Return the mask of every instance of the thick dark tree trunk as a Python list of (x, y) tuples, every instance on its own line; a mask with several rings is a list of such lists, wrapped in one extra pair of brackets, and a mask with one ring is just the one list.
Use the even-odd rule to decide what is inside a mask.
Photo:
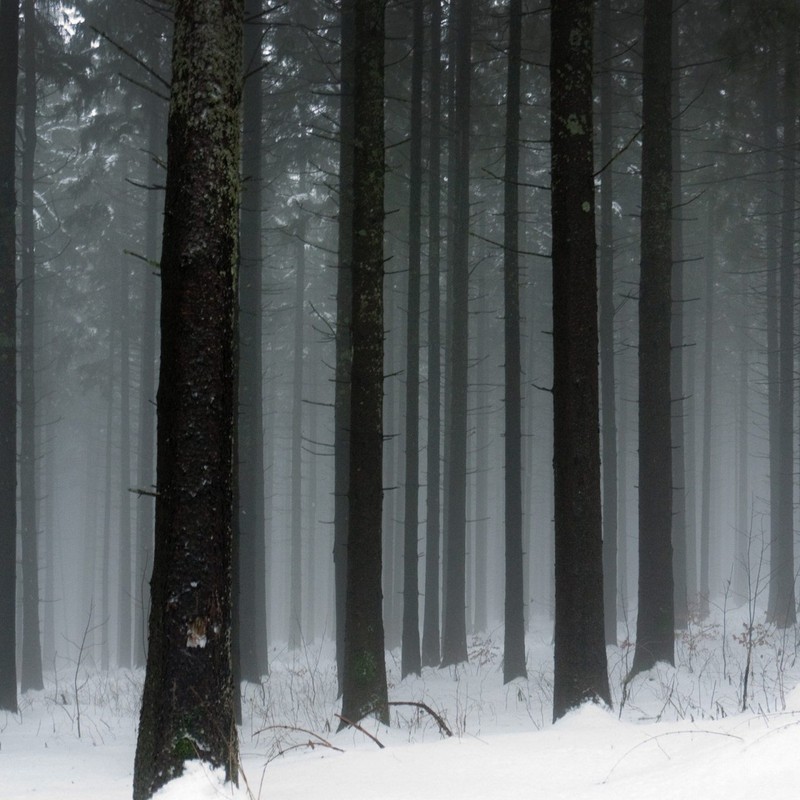
[(521, 387), (520, 311), (519, 306), (519, 149), (522, 0), (509, 0), (509, 37), (506, 109), (504, 196), (504, 301), (505, 453), (505, 590), (504, 615), (505, 623), (503, 673), (505, 684), (517, 677), (526, 677), (523, 569)]
[(594, 215), (592, 89), (592, 0), (555, 0), (551, 5), (551, 137), (554, 385), (555, 573), (556, 586), (554, 650), (554, 720), (585, 701), (610, 702), (604, 637), (602, 539), (599, 435), (598, 338), (595, 220)]
[(405, 505), (404, 512), (403, 605), (401, 675), (420, 674), (421, 666), (419, 621), (418, 542), (419, 516), (419, 385), (420, 315), (422, 192), (422, 90), (424, 43), (424, 0), (413, 0), (413, 51), (411, 97), (411, 149), (409, 207), (409, 232), (406, 365)]
[(617, 644), (618, 550), (618, 445), (617, 438), (614, 327), (615, 306), (614, 288), (613, 171), (611, 164), (613, 153), (613, 86), (611, 56), (612, 31), (610, 0), (602, 0), (599, 9), (599, 61), (603, 66), (599, 81), (600, 97), (600, 161), (603, 170), (600, 176), (599, 309), (599, 330), (601, 377), (602, 489), (605, 640), (607, 644)]
[(444, 554), (445, 588), (442, 645), (442, 667), (467, 661), (466, 622), (466, 554), (467, 410), (469, 313), (468, 304), (469, 264), (470, 112), (472, 0), (458, 0), (455, 6), (455, 110), (451, 122), (455, 149), (454, 208), (453, 234), (449, 245), (452, 249), (450, 284), (451, 299), (448, 323), (451, 343), (449, 371), (450, 375), (450, 392), (446, 433), (449, 443), (446, 461), (447, 476), (446, 491), (448, 495)]
[(351, 335), (351, 315), (353, 226), (352, 221), (353, 209), (354, 99), (353, 94), (354, 72), (354, 0), (342, 0), (340, 17), (341, 21), (340, 132), (338, 245), (338, 258), (336, 300), (337, 305), (334, 416), (334, 545), (333, 549), (337, 672), (339, 695), (343, 690), (344, 638), (347, 573), (347, 540), (349, 524), (348, 490), (350, 466), (350, 411), (352, 354)]
[(428, 189), (429, 237), (428, 268), (428, 385), (427, 408), (428, 424), (426, 469), (427, 477), (425, 552), (425, 585), (421, 665), (434, 666), (440, 662), (440, 605), (439, 601), (441, 482), (441, 359), (440, 236), (441, 95), (441, 0), (431, 0), (430, 107), (430, 131), (428, 169), (429, 180)]
[(645, 0), (644, 12), (641, 255), (641, 270), (639, 304), (639, 593), (636, 647), (631, 675), (647, 670), (659, 661), (674, 663), (674, 594), (672, 546), (672, 419), (670, 373), (671, 349), (672, 195), (671, 43), (672, 39), (671, 4), (658, 0)]
[(343, 721), (356, 722), (370, 713), (389, 724), (381, 590), (381, 545), (383, 420), (383, 349), (384, 327), (383, 309), (384, 145), (384, 5), (382, 0), (354, 0), (355, 37), (354, 44), (354, 122), (359, 135), (353, 143), (352, 292), (352, 355), (350, 437), (349, 524), (347, 543), (347, 572), (342, 711)]
[(35, 444), (36, 406), (35, 379), (35, 239), (34, 172), (37, 137), (36, 123), (37, 103), (35, 0), (23, 0), (24, 28), (24, 83), (21, 226), (22, 230), (21, 246), (20, 377), (20, 448), (19, 463), (20, 485), (20, 513), (23, 589), (21, 691), (43, 689), (40, 637), (38, 533), (36, 517), (36, 450)]
[(238, 746), (234, 720), (234, 690), (231, 661), (231, 594), (235, 400), (235, 285), (239, 212), (241, 39), (243, 7), (240, 0), (180, 0), (174, 5), (175, 21), (168, 145), (168, 167), (162, 263), (161, 358), (158, 398), (156, 533), (148, 659), (134, 770), (134, 800), (147, 799), (161, 786), (181, 774), (185, 760), (199, 758), (225, 768), (228, 779), (238, 781)]
[(264, 429), (263, 422), (262, 309), (262, 149), (263, 75), (261, 50), (264, 24), (262, 0), (246, 0), (243, 51), (243, 72), (246, 77), (243, 88), (242, 191), (239, 288), (239, 326), (238, 499), (237, 520), (239, 540), (238, 567), (240, 579), (238, 589), (238, 648), (241, 679), (257, 682), (268, 670), (267, 647), (265, 557)]
[(787, 28), (783, 106), (782, 189), (779, 289), (779, 357), (778, 446), (777, 465), (780, 488), (778, 494), (778, 522), (771, 545), (771, 562), (768, 619), (783, 628), (793, 625), (796, 620), (794, 545), (794, 413), (795, 301), (795, 251), (797, 104), (797, 55), (798, 39), (796, 22)]
[(17, 711), (16, 645), (15, 625), (16, 613), (16, 437), (16, 199), (15, 194), (16, 150), (16, 106), (18, 67), (19, 0), (0, 0), (0, 710)]

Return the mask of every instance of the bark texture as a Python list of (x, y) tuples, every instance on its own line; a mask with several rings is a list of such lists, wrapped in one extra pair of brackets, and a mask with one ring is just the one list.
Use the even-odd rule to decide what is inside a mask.
[(382, 0), (355, 0), (354, 81), (354, 121), (358, 136), (354, 139), (351, 339), (352, 347), (349, 498), (342, 713), (343, 721), (355, 722), (372, 713), (388, 724), (387, 690), (382, 612), (381, 568), (382, 560), (383, 340), (384, 336), (383, 307), (384, 140), (384, 6)]
[(554, 720), (585, 701), (610, 702), (604, 638), (600, 471), (596, 247), (594, 209), (592, 103), (592, 1), (555, 0), (551, 7), (551, 110), (553, 279), (555, 551)]
[(134, 799), (143, 800), (182, 772), (184, 761), (199, 758), (224, 768), (230, 780), (237, 781), (238, 755), (231, 660), (231, 587), (235, 398), (235, 295), (239, 206), (241, 33), (243, 8), (241, 0), (178, 0), (174, 7), (173, 73), (168, 138), (168, 170), (162, 257), (161, 364), (158, 395), (156, 532), (147, 668), (134, 771)]
[(655, 0), (646, 0), (644, 7), (644, 28), (641, 259), (639, 314), (639, 593), (636, 648), (631, 675), (646, 670), (659, 661), (674, 663), (674, 606), (672, 552), (672, 532), (671, 341), (672, 206), (671, 83), (671, 4)]

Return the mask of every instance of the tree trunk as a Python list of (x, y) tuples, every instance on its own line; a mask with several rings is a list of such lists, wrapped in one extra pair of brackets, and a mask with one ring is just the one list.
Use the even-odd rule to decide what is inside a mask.
[(797, 52), (798, 40), (795, 21), (787, 28), (783, 110), (783, 167), (781, 221), (779, 289), (779, 353), (778, 448), (777, 465), (780, 488), (778, 494), (778, 526), (771, 544), (770, 599), (767, 618), (783, 629), (792, 625), (796, 622), (794, 546), (794, 417), (795, 289), (795, 273), (794, 248), (796, 201), (796, 176)]
[(19, 464), (20, 486), (20, 516), (22, 551), (23, 605), (21, 691), (43, 689), (39, 612), (39, 585), (38, 532), (36, 516), (36, 458), (35, 435), (36, 413), (35, 372), (35, 239), (34, 172), (37, 137), (36, 123), (37, 103), (35, 0), (24, 0), (24, 87), (21, 214), (22, 220), (21, 256), (20, 367), (20, 447)]
[(265, 526), (262, 331), (262, 278), (263, 264), (262, 241), (262, 153), (263, 71), (262, 66), (263, 0), (245, 0), (243, 73), (246, 77), (243, 89), (242, 190), (239, 290), (239, 372), (238, 501), (237, 518), (239, 538), (238, 638), (241, 679), (258, 682), (268, 669), (267, 645), (265, 559)]
[(161, 359), (158, 395), (156, 534), (148, 659), (134, 770), (134, 800), (146, 800), (161, 786), (181, 774), (185, 760), (198, 758), (225, 769), (228, 780), (238, 782), (238, 753), (231, 660), (231, 591), (235, 399), (236, 265), (239, 209), (241, 40), (243, 5), (235, 0), (178, 0), (174, 6), (175, 16), (162, 267)]
[(341, 42), (339, 176), (338, 259), (336, 298), (337, 312), (335, 349), (336, 353), (334, 410), (334, 545), (333, 549), (337, 674), (339, 695), (343, 691), (345, 614), (347, 575), (347, 541), (349, 522), (350, 420), (352, 350), (351, 337), (352, 294), (353, 202), (354, 136), (355, 130), (353, 86), (354, 82), (354, 0), (341, 0)]
[(0, 0), (0, 709), (17, 712), (16, 646), (15, 622), (16, 614), (16, 488), (17, 482), (16, 453), (16, 218), (15, 174), (16, 168), (16, 106), (18, 67), (19, 0)]
[(425, 592), (421, 657), (421, 666), (436, 666), (440, 660), (440, 605), (439, 601), (441, 482), (441, 341), (440, 254), (441, 236), (440, 232), (441, 96), (441, 0), (431, 0), (431, 13), (430, 120), (428, 205), (429, 221), (428, 288), (428, 385), (427, 408), (428, 423), (426, 468), (427, 478), (425, 552)]
[(305, 222), (303, 209), (298, 209), (300, 216), (298, 222), (296, 246), (294, 299), (293, 376), (292, 423), (291, 434), (291, 540), (289, 626), (289, 645), (292, 650), (300, 647), (302, 640), (303, 533), (302, 516), (302, 448), (304, 355), (304, 305), (305, 283)]
[(613, 170), (611, 164), (613, 153), (613, 137), (612, 120), (613, 88), (611, 57), (612, 34), (610, 0), (603, 0), (600, 4), (599, 35), (599, 61), (604, 66), (600, 78), (600, 160), (603, 170), (600, 177), (600, 239), (599, 248), (600, 306), (599, 329), (601, 376), (602, 488), (605, 640), (607, 644), (617, 644), (618, 550), (618, 476), (614, 326), (615, 306), (614, 295)]
[(509, 38), (506, 106), (504, 199), (504, 300), (505, 456), (505, 588), (504, 617), (505, 621), (503, 674), (504, 684), (518, 677), (526, 677), (523, 563), (522, 497), (521, 368), (519, 285), (519, 149), (522, 0), (509, 0)]
[(636, 647), (631, 675), (647, 670), (659, 661), (674, 663), (674, 604), (672, 544), (672, 465), (670, 359), (672, 242), (671, 65), (671, 4), (656, 0), (645, 0), (644, 13), (641, 258), (639, 309), (639, 594)]
[(555, 548), (554, 720), (585, 701), (610, 702), (604, 639), (602, 537), (599, 435), (598, 338), (593, 167), (592, 81), (592, 1), (554, 0), (551, 7), (551, 99), (552, 211), (554, 410)]
[(454, 665), (467, 660), (465, 603), (466, 599), (465, 571), (466, 561), (467, 408), (469, 313), (468, 305), (469, 261), (469, 216), (470, 112), (472, 0), (458, 0), (455, 9), (455, 106), (453, 120), (456, 170), (453, 177), (455, 218), (453, 224), (451, 270), (451, 298), (449, 326), (452, 347), (450, 353), (450, 390), (447, 432), (449, 444), (446, 463), (448, 474), (446, 488), (448, 492), (444, 557), (445, 587), (442, 646), (442, 666)]
[(421, 249), (422, 183), (422, 88), (424, 45), (424, 13), (423, 0), (414, 0), (412, 9), (413, 19), (413, 43), (411, 97), (411, 149), (409, 207), (409, 237), (406, 357), (406, 422), (403, 599), (401, 677), (421, 672), (419, 617), (418, 548), (419, 508), (419, 384)]
[(131, 537), (131, 458), (130, 447), (131, 431), (130, 408), (130, 370), (129, 287), (130, 283), (129, 264), (123, 260), (120, 275), (117, 324), (120, 332), (120, 435), (119, 458), (119, 528), (118, 535), (119, 549), (118, 572), (118, 623), (117, 666), (129, 669), (132, 665), (132, 587), (131, 568), (133, 555)]
[[(162, 141), (163, 124), (161, 104), (157, 99), (148, 98), (148, 158), (147, 181), (148, 190), (146, 210), (144, 247), (147, 265), (143, 278), (143, 307), (141, 319), (140, 350), (138, 442), (137, 451), (137, 488), (148, 492), (154, 489), (155, 399), (156, 333), (157, 317), (157, 277), (153, 271), (159, 260), (158, 242), (159, 224), (162, 207), (162, 193), (155, 188), (159, 183), (160, 169), (157, 159), (163, 148)], [(134, 666), (144, 666), (146, 662), (147, 640), (146, 623), (149, 611), (147, 587), (152, 569), (153, 541), (153, 499), (146, 495), (137, 498), (135, 563), (134, 578)]]
[(354, 124), (360, 135), (353, 141), (352, 292), (352, 346), (349, 505), (342, 714), (344, 724), (358, 721), (370, 713), (389, 724), (381, 595), (381, 549), (383, 406), (383, 287), (384, 267), (383, 244), (384, 204), (384, 5), (382, 0), (354, 0), (355, 35), (354, 42)]
[[(672, 277), (671, 341), (672, 455), (672, 500), (673, 504), (672, 521), (674, 601), (675, 627), (684, 630), (688, 623), (686, 508), (685, 442), (684, 420), (685, 415), (683, 375), (684, 319), (684, 267), (682, 209), (682, 149), (680, 119), (681, 111), (680, 70), (675, 68), (672, 81), (672, 162), (673, 174), (672, 197)], [(680, 31), (678, 22), (681, 0), (673, 0), (672, 37), (674, 64), (680, 64)]]
[(715, 242), (713, 225), (717, 224), (712, 207), (708, 215), (708, 240), (705, 269), (704, 307), (705, 317), (704, 354), (702, 467), (701, 483), (702, 489), (700, 532), (699, 579), (699, 614), (702, 619), (706, 619), (710, 612), (710, 558), (712, 450), (712, 421), (714, 412), (713, 397), (714, 339), (713, 326), (714, 304)]

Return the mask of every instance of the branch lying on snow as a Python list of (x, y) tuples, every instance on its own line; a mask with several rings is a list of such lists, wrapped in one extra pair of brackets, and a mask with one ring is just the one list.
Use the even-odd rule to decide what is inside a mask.
[(385, 745), (372, 734), (357, 723), (339, 714), (335, 714), (342, 722), (358, 730), (374, 741), (378, 745), (380, 749), (385, 749)]
[(390, 706), (409, 706), (418, 708), (423, 710), (432, 716), (438, 725), (442, 733), (449, 737), (454, 735), (442, 717), (425, 703), (417, 701), (391, 701), (387, 703)]
[(306, 743), (296, 744), (286, 750), (283, 750), (278, 754), (281, 755), (289, 750), (297, 747), (306, 746), (313, 748), (319, 745), (335, 750), (339, 752), (345, 751), (334, 745), (316, 733), (312, 731), (294, 726), (284, 725), (272, 725), (256, 731), (253, 735), (257, 735), (269, 730), (288, 730), (306, 734), (316, 739), (316, 742), (310, 740)]

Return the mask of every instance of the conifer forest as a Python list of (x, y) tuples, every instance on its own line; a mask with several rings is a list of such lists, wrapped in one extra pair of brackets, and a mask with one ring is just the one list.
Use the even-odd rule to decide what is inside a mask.
[[(780, 639), (775, 658), (788, 671), (797, 657), (798, 397), (798, 162), (800, 11), (798, 0), (311, 0), (0, 0), (0, 714), (20, 714), (35, 693), (61, 695), (81, 738), (81, 689), (98, 675), (128, 675), (136, 686), (134, 799), (146, 800), (198, 758), (238, 781), (255, 686), (266, 692), (286, 659), (302, 659), (311, 682), (331, 674), (332, 712), (324, 726), (294, 720), (330, 746), (348, 731), (396, 729), (401, 700), (453, 727), (453, 716), (410, 688), (423, 677), (493, 664), (501, 686), (542, 697), (536, 727), (552, 724), (588, 701), (623, 712), (641, 675), (698, 667), (696, 644), (713, 639), (739, 712), (755, 706), (758, 649)], [(732, 677), (731, 647), (744, 659)]]

